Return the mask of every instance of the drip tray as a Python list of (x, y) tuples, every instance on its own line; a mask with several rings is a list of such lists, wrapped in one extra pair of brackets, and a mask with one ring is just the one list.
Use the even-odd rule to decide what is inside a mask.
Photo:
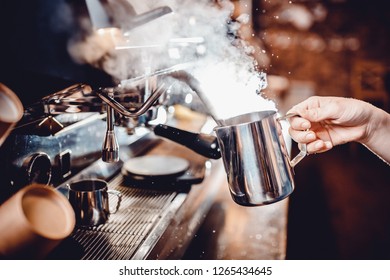
[[(121, 174), (109, 183), (109, 188), (122, 192), (122, 201), (119, 209), (115, 214), (111, 214), (107, 223), (91, 228), (86, 229), (82, 228), (76, 228), (72, 235), (58, 246), (49, 257), (49, 259), (88, 259), (92, 260), (107, 259), (111, 260), (126, 259), (145, 259), (166, 229), (178, 209), (182, 204), (188, 194), (173, 191), (144, 189), (127, 187), (124, 182)], [(111, 206), (116, 204), (116, 197), (110, 197)]]

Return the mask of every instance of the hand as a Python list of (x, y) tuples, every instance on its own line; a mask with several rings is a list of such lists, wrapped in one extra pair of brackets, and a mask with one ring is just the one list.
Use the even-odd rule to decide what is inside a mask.
[(370, 127), (370, 122), (373, 115), (374, 106), (366, 102), (357, 99), (338, 97), (325, 97), (313, 96), (291, 108), (288, 112), (300, 116), (290, 118), (290, 125), (289, 133), (294, 140), (299, 143), (306, 143), (307, 147), (308, 153), (318, 153), (327, 151), (338, 145), (353, 141), (366, 142), (371, 134), (372, 127)]

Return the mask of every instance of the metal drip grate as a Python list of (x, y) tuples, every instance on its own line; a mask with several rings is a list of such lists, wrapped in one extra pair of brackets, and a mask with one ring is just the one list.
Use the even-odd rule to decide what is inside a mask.
[[(160, 191), (145, 189), (131, 188), (123, 185), (123, 177), (119, 176), (109, 183), (109, 188), (122, 191), (122, 201), (119, 210), (115, 214), (111, 214), (108, 222), (103, 225), (88, 229), (79, 228), (73, 233), (72, 238), (83, 247), (83, 254), (82, 259), (132, 259), (134, 255), (148, 238), (156, 239), (156, 227), (162, 235), (164, 229), (161, 225), (161, 220), (170, 218), (181, 204), (184, 200), (183, 194), (179, 194), (173, 191)], [(110, 197), (110, 204), (116, 204), (115, 197)], [(147, 245), (150, 247), (150, 240)], [(153, 231), (153, 236), (149, 237)]]

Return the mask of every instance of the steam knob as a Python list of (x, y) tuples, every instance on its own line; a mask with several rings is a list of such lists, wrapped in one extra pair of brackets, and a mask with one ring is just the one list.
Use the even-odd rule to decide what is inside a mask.
[(23, 167), (25, 171), (25, 177), (22, 177), (26, 180), (24, 184), (38, 183), (45, 184), (49, 184), (51, 179), (52, 173), (52, 166), (50, 158), (47, 154), (42, 152), (38, 152), (31, 155), (26, 158), (23, 163)]

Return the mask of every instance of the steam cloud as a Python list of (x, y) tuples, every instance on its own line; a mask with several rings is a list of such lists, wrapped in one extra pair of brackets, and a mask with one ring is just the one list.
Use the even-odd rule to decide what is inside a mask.
[[(260, 91), (267, 86), (265, 74), (260, 72), (253, 57), (247, 53), (254, 49), (245, 42), (235, 38), (234, 33), (240, 26), (239, 21), (228, 23), (233, 10), (233, 5), (230, 1), (224, 0), (216, 2), (206, 0), (162, 0), (151, 1), (127, 0), (133, 7), (137, 15), (162, 6), (169, 6), (173, 12), (130, 30), (122, 29), (122, 33), (92, 34), (84, 40), (73, 40), (69, 45), (69, 51), (73, 58), (78, 62), (91, 64), (102, 69), (117, 79), (122, 81), (173, 66), (191, 63), (191, 67), (185, 70), (197, 78), (205, 95), (203, 99), (218, 120), (253, 111), (276, 110), (274, 102), (261, 97)], [(127, 23), (128, 17), (114, 19), (118, 22)], [(238, 18), (246, 22), (249, 16), (243, 15)]]

